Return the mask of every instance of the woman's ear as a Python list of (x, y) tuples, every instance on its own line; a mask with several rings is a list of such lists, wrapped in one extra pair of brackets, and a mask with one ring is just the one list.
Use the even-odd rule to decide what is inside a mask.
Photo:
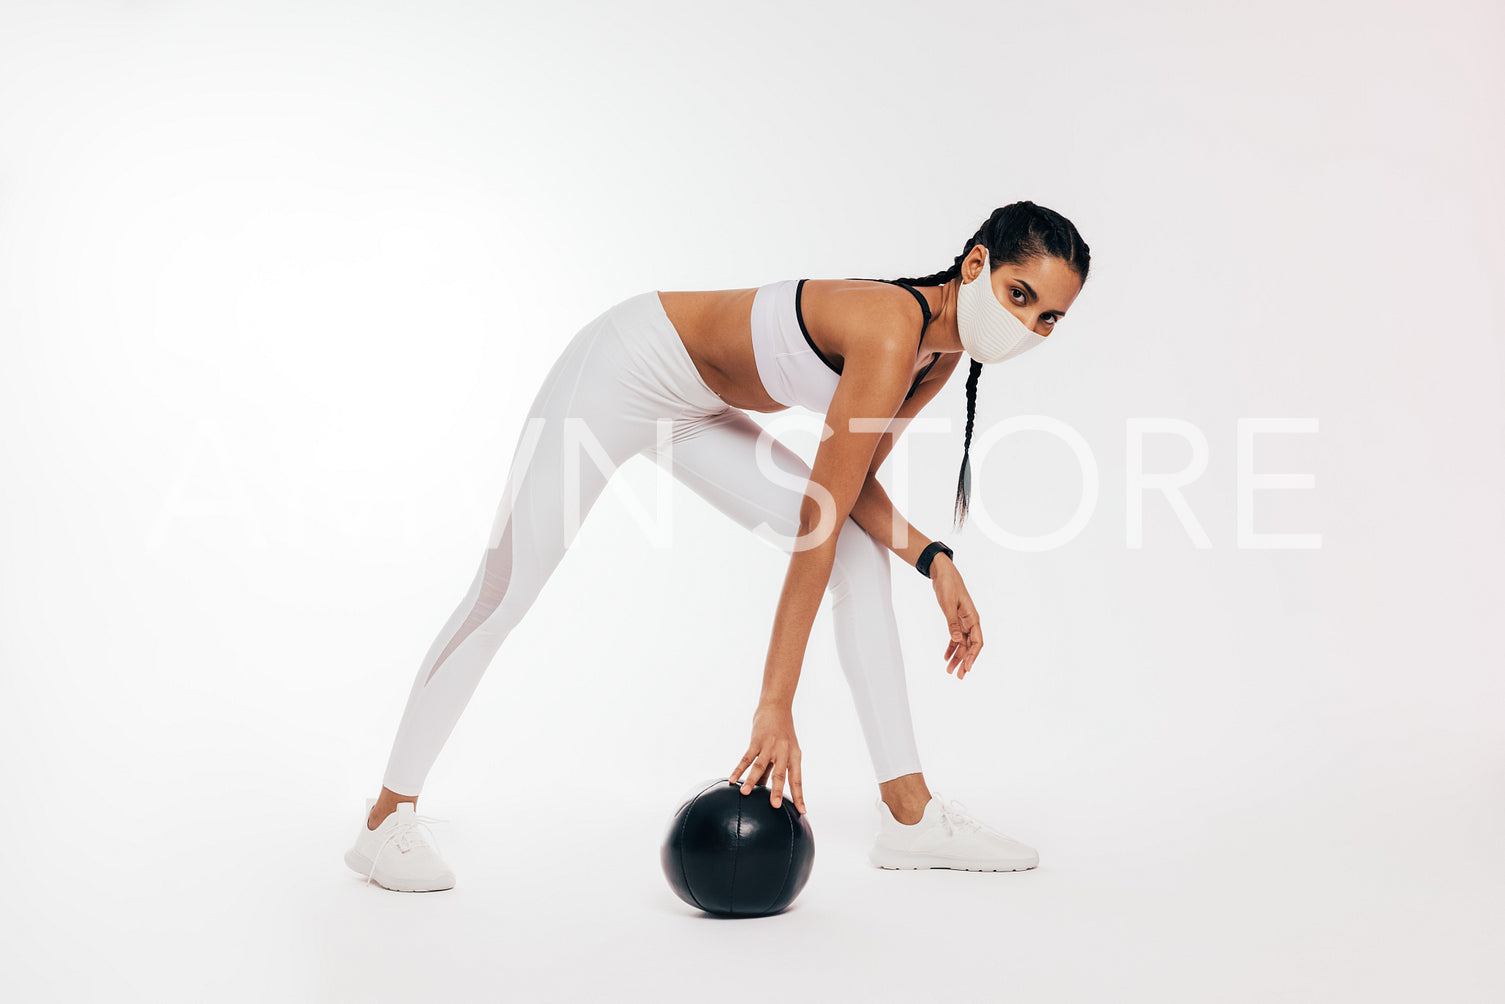
[(961, 278), (968, 283), (974, 281), (984, 266), (985, 256), (985, 247), (979, 243), (971, 248), (961, 264)]

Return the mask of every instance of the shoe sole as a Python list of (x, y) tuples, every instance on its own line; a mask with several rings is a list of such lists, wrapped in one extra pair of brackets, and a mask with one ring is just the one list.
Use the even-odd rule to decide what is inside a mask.
[(869, 860), (873, 866), (886, 870), (924, 870), (929, 869), (974, 871), (979, 872), (1008, 872), (1032, 870), (1038, 867), (1038, 861), (1031, 864), (989, 866), (969, 866), (958, 863), (936, 863), (938, 859), (907, 855), (888, 855), (881, 861), (870, 855)]
[(408, 888), (384, 884), (371, 875), (372, 862), (364, 856), (352, 849), (345, 853), (344, 860), (349, 867), (363, 878), (368, 878), (373, 883), (385, 889), (392, 891), (417, 893), (439, 891), (446, 891), (455, 887), (452, 880), (449, 885), (433, 886), (422, 888)]

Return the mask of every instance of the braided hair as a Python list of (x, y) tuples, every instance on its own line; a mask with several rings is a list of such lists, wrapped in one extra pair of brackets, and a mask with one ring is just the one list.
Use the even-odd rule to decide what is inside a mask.
[[(1086, 281), (1090, 266), (1090, 249), (1072, 223), (1058, 213), (1029, 201), (1020, 201), (996, 209), (967, 242), (950, 267), (928, 276), (894, 280), (916, 286), (940, 286), (959, 276), (961, 264), (973, 247), (981, 243), (986, 247), (992, 270), (1007, 264), (1020, 264), (1048, 257), (1060, 258), (1076, 270), (1082, 283)], [(967, 411), (963, 455), (958, 481), (953, 526), (959, 530), (968, 512), (971, 484), (969, 451), (974, 425), (977, 383), (984, 364), (972, 358), (966, 383)]]

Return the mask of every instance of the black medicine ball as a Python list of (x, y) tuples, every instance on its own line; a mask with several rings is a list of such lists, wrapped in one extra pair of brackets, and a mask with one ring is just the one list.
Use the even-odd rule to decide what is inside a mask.
[(814, 849), (813, 835), (806, 816), (799, 813), (787, 793), (777, 809), (770, 804), (771, 791), (766, 785), (755, 785), (750, 795), (742, 796), (740, 783), (721, 778), (704, 782), (688, 795), (672, 818), (662, 844), (661, 862), (670, 886), (683, 901), (709, 913), (737, 917), (760, 916), (779, 912), (789, 906), (807, 883), (813, 864)]

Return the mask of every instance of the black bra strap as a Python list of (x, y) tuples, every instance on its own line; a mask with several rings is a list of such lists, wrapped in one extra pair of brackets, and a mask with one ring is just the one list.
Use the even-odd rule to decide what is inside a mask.
[(872, 279), (850, 278), (845, 281), (876, 281), (899, 285), (907, 290), (914, 296), (921, 306), (924, 318), (922, 329), (921, 342), (932, 317), (931, 310), (924, 296), (913, 286), (898, 280), (884, 279)]

